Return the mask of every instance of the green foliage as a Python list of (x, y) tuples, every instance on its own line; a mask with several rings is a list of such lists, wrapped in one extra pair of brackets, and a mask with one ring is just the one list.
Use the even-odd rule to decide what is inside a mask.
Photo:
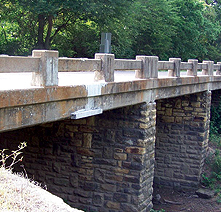
[(206, 163), (209, 168), (210, 166), (210, 171), (209, 175), (205, 173), (202, 174), (202, 182), (204, 185), (213, 189), (216, 189), (214, 188), (218, 186), (216, 185), (221, 183), (221, 154), (219, 149), (216, 149), (215, 153), (213, 155), (209, 155), (206, 160)]
[(205, 174), (202, 174), (202, 180), (203, 184), (209, 187), (214, 189), (216, 185), (221, 183), (221, 154), (220, 150), (221, 144), (221, 139), (220, 135), (221, 131), (221, 101), (220, 99), (217, 105), (212, 105), (211, 110), (210, 130), (210, 140), (217, 148), (214, 153), (210, 153), (207, 157), (205, 161), (205, 162), (210, 169), (210, 173)]
[(133, 37), (134, 41), (133, 43), (133, 47), (135, 54), (140, 55), (157, 55), (162, 59), (166, 58), (167, 50), (172, 47), (172, 36), (174, 35), (175, 31), (173, 23), (176, 21), (176, 15), (174, 14), (172, 6), (169, 1), (165, 0), (161, 0), (157, 1), (153, 0), (148, 1), (140, 0), (136, 0), (132, 6), (131, 20), (129, 20), (128, 26), (133, 32)]
[(216, 199), (217, 203), (221, 203), (221, 193), (218, 193), (217, 200)]
[(101, 32), (112, 32), (112, 51), (116, 56), (116, 58), (133, 58), (137, 55), (155, 55), (159, 56), (161, 60), (166, 60), (170, 57), (180, 57), (184, 60), (191, 58), (195, 58), (201, 60), (208, 59), (219, 61), (221, 57), (221, 49), (220, 44), (221, 18), (220, 2), (196, 0), (147, 0), (101, 0), (97, 1), (91, 0), (66, 0), (62, 1), (52, 0), (0, 0), (0, 54), (19, 55), (29, 55), (34, 48), (47, 49), (55, 49), (59, 50), (61, 56), (78, 57), (93, 57), (95, 53), (99, 51), (100, 37)]
[(220, 98), (218, 105), (214, 106), (212, 104), (211, 108), (211, 112), (210, 127), (210, 134), (214, 134), (217, 135), (221, 133), (221, 100)]

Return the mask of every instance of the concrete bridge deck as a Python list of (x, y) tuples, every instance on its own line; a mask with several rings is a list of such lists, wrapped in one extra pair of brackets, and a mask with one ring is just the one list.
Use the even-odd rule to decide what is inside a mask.
[[(32, 77), (32, 73), (0, 73), (0, 91), (12, 90), (19, 89), (23, 89), (40, 88), (40, 86), (35, 86), (31, 85)], [(58, 73), (58, 86), (74, 86), (79, 85), (94, 84), (94, 73), (92, 72), (71, 72), (73, 73), (68, 72), (64, 73), (60, 72), (62, 73)], [(135, 78), (135, 71), (115, 71), (114, 78), (114, 82), (121, 82), (132, 81), (139, 80)], [(158, 76), (158, 78), (169, 78), (168, 73), (167, 71), (159, 71)], [(182, 71), (181, 73), (181, 77), (189, 77), (186, 71)], [(197, 76), (203, 76), (201, 72), (198, 72)], [(214, 72), (214, 77), (216, 74), (216, 72)]]

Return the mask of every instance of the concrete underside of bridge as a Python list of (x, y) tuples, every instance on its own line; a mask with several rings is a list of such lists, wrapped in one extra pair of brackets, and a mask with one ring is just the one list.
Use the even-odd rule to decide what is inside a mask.
[[(152, 207), (153, 180), (156, 184), (172, 187), (186, 188), (187, 187), (198, 186), (208, 144), (211, 97), (211, 92), (204, 92), (151, 102), (106, 111), (102, 114), (87, 118), (76, 120), (67, 119), (62, 121), (6, 132), (0, 133), (0, 147), (15, 150), (20, 142), (27, 141), (27, 147), (24, 151), (24, 157), (23, 164), (29, 176), (46, 185), (48, 190), (54, 194), (61, 197), (72, 206), (87, 211), (114, 212), (125, 211), (138, 212), (149, 211)], [(17, 165), (18, 171), (23, 169)]]

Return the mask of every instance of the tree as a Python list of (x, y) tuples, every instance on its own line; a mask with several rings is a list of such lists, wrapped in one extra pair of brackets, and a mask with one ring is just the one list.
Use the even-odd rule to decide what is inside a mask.
[(211, 14), (212, 11), (209, 11), (209, 9), (202, 1), (198, 0), (170, 0), (174, 8), (176, 8), (176, 12), (178, 17), (177, 21), (175, 24), (176, 28), (176, 32), (172, 39), (173, 41), (173, 47), (170, 49), (169, 54), (177, 57), (181, 57), (183, 60), (187, 60), (189, 58), (197, 58), (201, 60), (205, 59), (207, 56), (209, 47), (212, 42), (217, 39), (218, 34), (220, 31), (220, 27), (217, 23), (212, 17), (217, 15), (215, 13)]
[[(3, 4), (4, 8), (10, 16), (13, 19), (14, 7), (19, 16), (28, 17), (28, 20), (32, 22), (37, 24), (37, 34), (36, 29), (32, 31), (36, 32), (35, 40), (36, 38), (36, 48), (41, 49), (50, 49), (51, 43), (58, 33), (65, 29), (70, 25), (74, 25), (76, 21), (82, 20), (86, 21), (89, 20), (96, 21), (96, 23), (99, 23), (100, 27), (104, 26), (111, 18), (116, 17), (120, 17), (126, 9), (126, 4), (133, 0), (101, 0), (97, 1), (91, 0), (62, 0), (64, 1), (56, 0), (3, 0)], [(14, 21), (17, 21), (20, 25), (19, 19), (15, 18)], [(31, 20), (29, 19), (31, 16)], [(30, 34), (32, 33), (28, 32)]]
[(159, 1), (151, 0), (148, 1), (144, 0), (138, 0), (133, 3), (131, 10), (131, 15), (128, 28), (133, 32), (132, 36), (134, 40), (132, 47), (136, 54), (151, 55), (158, 55), (162, 59), (167, 58), (167, 51), (172, 45), (172, 36), (175, 30), (173, 24), (176, 20), (176, 15), (173, 11), (172, 5), (170, 4), (168, 0), (157, 0)]

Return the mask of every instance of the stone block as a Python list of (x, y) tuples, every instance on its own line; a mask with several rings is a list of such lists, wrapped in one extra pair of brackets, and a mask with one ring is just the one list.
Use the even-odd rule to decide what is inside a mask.
[(85, 205), (91, 205), (92, 203), (92, 199), (91, 198), (87, 198), (79, 197), (79, 203), (81, 203)]
[(173, 117), (167, 116), (163, 116), (162, 119), (163, 122), (168, 123), (174, 123), (175, 118)]
[(117, 202), (124, 203), (128, 202), (128, 198), (129, 199), (127, 194), (121, 193), (115, 193), (113, 196), (113, 200)]
[(140, 170), (140, 171), (144, 169), (145, 168), (143, 164), (142, 166), (142, 164), (137, 162), (133, 162), (123, 161), (122, 166), (124, 168), (126, 168), (132, 170)]
[(115, 152), (119, 153), (123, 153), (124, 150), (119, 148), (115, 148)]
[(94, 164), (99, 164), (111, 166), (115, 166), (116, 168), (117, 162), (117, 161), (113, 159), (98, 158), (97, 158), (95, 159), (94, 160)]
[(79, 175), (78, 178), (79, 180), (88, 181), (92, 181), (93, 180), (93, 176), (81, 175)]
[(78, 132), (78, 126), (76, 125), (66, 125), (65, 129), (66, 127), (66, 131), (67, 130), (71, 132)]
[(70, 184), (68, 179), (62, 178), (56, 178), (55, 177), (54, 182), (55, 185), (64, 186), (66, 187), (70, 185), (68, 184)]
[(81, 187), (86, 191), (95, 191), (98, 187), (97, 183), (91, 182), (85, 182), (83, 186)]
[(102, 190), (107, 191), (115, 192), (116, 190), (116, 185), (112, 184), (101, 184), (100, 186)]
[(148, 129), (150, 126), (148, 122), (148, 124), (140, 123), (139, 128), (142, 129)]
[(102, 206), (103, 204), (104, 199), (103, 194), (99, 193), (95, 193), (93, 196), (93, 204), (96, 206)]
[(190, 103), (193, 108), (200, 108), (201, 104), (201, 102), (192, 102)]
[(113, 158), (113, 149), (110, 147), (103, 147), (103, 158), (109, 159)]
[(173, 112), (173, 109), (171, 108), (166, 108), (165, 113), (166, 116), (172, 116)]
[(82, 147), (87, 148), (91, 148), (92, 136), (92, 134), (86, 133), (84, 133), (83, 136), (83, 143)]
[(107, 179), (113, 181), (117, 181), (121, 182), (123, 180), (123, 176), (119, 175), (112, 175), (108, 174), (110, 175), (106, 175), (105, 179)]
[(201, 188), (197, 190), (196, 193), (199, 197), (206, 199), (210, 199), (210, 198), (214, 197), (215, 193), (216, 192), (209, 190), (211, 189), (205, 189)]
[(90, 192), (85, 191), (80, 189), (76, 189), (76, 191), (75, 189), (73, 193), (79, 197), (90, 198), (92, 197), (92, 193)]
[(130, 212), (128, 211), (133, 212), (139, 212), (137, 207), (131, 204), (123, 203), (121, 205), (121, 209), (126, 212), (126, 211)]
[(138, 147), (126, 147), (125, 151), (127, 152), (125, 153), (138, 154), (145, 154), (146, 152), (146, 148)]
[(127, 154), (123, 153), (114, 153), (114, 159), (119, 160), (127, 160)]
[(81, 155), (92, 156), (94, 156), (94, 152), (89, 149), (88, 149), (77, 147), (77, 153)]
[(127, 174), (131, 171), (129, 169), (117, 168), (115, 168), (114, 171), (115, 173), (122, 174)]
[(107, 200), (106, 207), (111, 209), (120, 210), (120, 203), (116, 202), (108, 201)]
[(124, 181), (127, 182), (136, 183), (140, 183), (140, 179), (139, 176), (132, 176), (126, 175), (128, 176), (124, 176)]

